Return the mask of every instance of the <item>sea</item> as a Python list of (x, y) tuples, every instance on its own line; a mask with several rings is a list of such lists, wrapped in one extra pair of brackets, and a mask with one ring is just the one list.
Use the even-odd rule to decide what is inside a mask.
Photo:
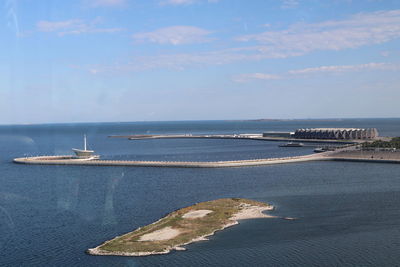
[[(400, 266), (400, 165), (392, 164), (323, 161), (236, 168), (168, 168), (138, 167), (20, 165), (12, 162), (12, 158), (39, 155), (69, 155), (72, 148), (83, 148), (83, 134), (87, 135), (89, 148), (106, 159), (193, 161), (204, 161), (250, 159), (296, 155), (312, 153), (313, 147), (278, 147), (279, 142), (219, 139), (175, 139), (131, 140), (107, 137), (112, 135), (147, 134), (224, 134), (261, 133), (267, 131), (293, 131), (299, 128), (326, 127), (348, 127), (361, 128), (376, 127), (382, 136), (400, 136), (400, 119), (340, 119), (334, 120), (252, 121), (206, 121), (95, 123), (26, 125), (0, 125), (0, 266)], [(294, 217), (296, 220), (270, 219), (257, 219), (241, 221), (239, 225), (218, 232), (208, 240), (186, 245), (187, 251), (174, 251), (170, 254), (141, 257), (97, 256), (86, 255), (85, 251), (115, 237), (156, 221), (174, 210), (200, 202), (229, 197), (248, 198), (273, 204), (276, 209), (269, 213), (280, 217)]]

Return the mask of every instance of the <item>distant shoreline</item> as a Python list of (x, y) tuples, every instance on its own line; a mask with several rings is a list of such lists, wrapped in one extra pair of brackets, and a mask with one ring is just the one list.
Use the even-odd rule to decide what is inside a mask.
[(150, 123), (169, 123), (196, 122), (219, 122), (223, 121), (228, 122), (235, 122), (258, 121), (274, 121), (278, 122), (293, 121), (322, 121), (320, 122), (329, 121), (336, 121), (359, 120), (399, 120), (400, 117), (373, 117), (361, 118), (349, 117), (347, 118), (320, 118), (286, 119), (270, 119), (266, 118), (256, 119), (206, 119), (184, 120), (148, 120), (126, 121), (79, 121), (57, 122), (37, 122), (15, 123), (6, 123), (0, 124), (0, 127), (8, 126), (12, 127), (17, 126), (46, 126), (53, 125), (57, 126), (62, 125), (80, 125), (89, 124), (93, 125), (104, 124), (111, 124)]

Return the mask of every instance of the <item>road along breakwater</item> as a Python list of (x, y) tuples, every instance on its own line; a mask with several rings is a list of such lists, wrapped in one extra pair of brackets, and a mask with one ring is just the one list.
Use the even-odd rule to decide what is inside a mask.
[(15, 158), (12, 162), (22, 164), (55, 165), (75, 165), (98, 166), (155, 167), (197, 168), (213, 168), (236, 167), (244, 167), (279, 164), (294, 163), (313, 161), (349, 161), (360, 162), (383, 163), (400, 163), (400, 152), (392, 152), (388, 151), (380, 152), (368, 152), (356, 150), (352, 147), (348, 147), (333, 151), (329, 151), (321, 153), (299, 156), (276, 158), (253, 159), (249, 160), (225, 161), (204, 162), (186, 161), (140, 161), (118, 160), (80, 159), (70, 155), (58, 156), (42, 156)]
[(289, 142), (317, 143), (336, 144), (340, 144), (344, 145), (349, 144), (355, 144), (361, 142), (360, 140), (349, 140), (311, 139), (290, 138), (284, 137), (264, 137), (260, 134), (206, 134), (202, 135), (182, 134), (178, 134), (176, 135), (111, 135), (107, 137), (112, 138), (125, 138), (131, 140), (140, 140), (163, 139), (238, 139), (243, 140), (266, 141)]
[(248, 160), (226, 161), (202, 162), (165, 161), (133, 161), (111, 160), (85, 159), (77, 159), (72, 156), (67, 155), (65, 156), (42, 156), (32, 157), (16, 158), (13, 160), (15, 163), (26, 164), (53, 165), (75, 165), (98, 166), (121, 166), (144, 167), (175, 167), (198, 168), (207, 168), (230, 167), (243, 167), (265, 165), (280, 164), (298, 162), (302, 162), (320, 160), (329, 160), (329, 158), (324, 155), (330, 153), (329, 152), (300, 156), (277, 158), (254, 159)]
[(366, 162), (377, 163), (400, 163), (400, 151), (395, 149), (388, 149), (384, 150), (376, 149), (378, 150), (373, 149), (369, 150), (359, 149), (342, 149), (331, 154), (330, 157), (331, 160), (340, 161)]

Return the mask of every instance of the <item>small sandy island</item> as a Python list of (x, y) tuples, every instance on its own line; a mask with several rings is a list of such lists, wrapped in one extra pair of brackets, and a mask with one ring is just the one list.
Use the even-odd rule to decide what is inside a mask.
[(215, 232), (237, 224), (239, 220), (258, 218), (271, 218), (275, 217), (262, 212), (273, 210), (273, 206), (261, 202), (245, 199), (233, 198), (221, 199), (199, 203), (189, 207), (183, 208), (173, 212), (154, 223), (108, 241), (95, 248), (88, 249), (87, 253), (93, 255), (145, 256), (156, 254), (164, 254), (168, 253), (172, 250), (186, 250), (182, 246), (201, 240), (207, 240), (206, 237), (214, 234)]

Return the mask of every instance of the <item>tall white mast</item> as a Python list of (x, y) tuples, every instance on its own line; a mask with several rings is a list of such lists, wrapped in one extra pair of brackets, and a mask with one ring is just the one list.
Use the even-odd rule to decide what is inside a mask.
[(84, 134), (84, 149), (86, 152), (87, 148), (87, 143), (86, 138), (86, 134)]

